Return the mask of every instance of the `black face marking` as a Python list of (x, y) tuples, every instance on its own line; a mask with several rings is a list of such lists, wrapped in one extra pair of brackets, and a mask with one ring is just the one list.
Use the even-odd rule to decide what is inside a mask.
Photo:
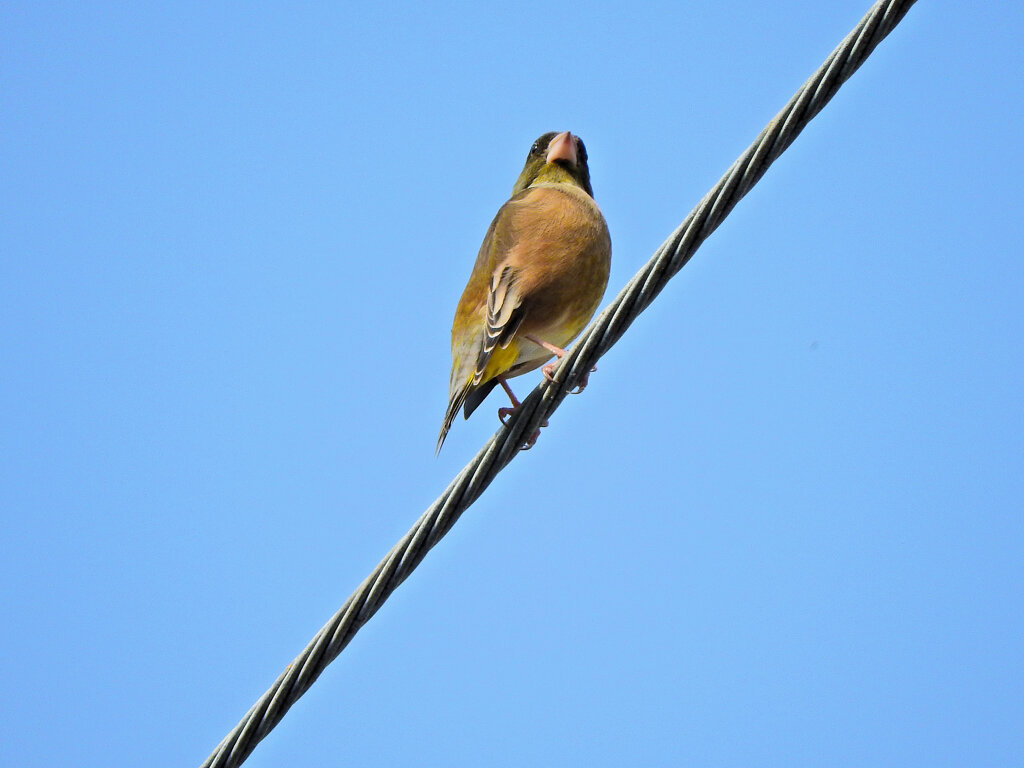
[(547, 132), (541, 136), (535, 141), (530, 150), (529, 155), (530, 158), (543, 156), (546, 152), (551, 140), (558, 134), (555, 132)]
[(576, 137), (576, 141), (578, 160), (581, 165), (586, 164), (588, 158), (585, 146), (581, 138)]

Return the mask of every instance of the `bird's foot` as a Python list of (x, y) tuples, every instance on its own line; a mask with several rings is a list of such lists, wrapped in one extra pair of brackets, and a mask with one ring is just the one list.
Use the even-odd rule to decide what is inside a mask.
[[(504, 379), (499, 379), (498, 381), (508, 394), (510, 400), (512, 400), (512, 408), (502, 408), (498, 409), (498, 420), (503, 424), (508, 425), (509, 421), (517, 410), (521, 404)], [(542, 425), (533, 431), (519, 449), (521, 451), (529, 451), (537, 442), (537, 438), (541, 436), (541, 428), (549, 425), (546, 420)]]
[[(531, 335), (525, 337), (530, 341), (540, 346), (555, 355), (556, 360), (543, 366), (541, 370), (545, 378), (549, 381), (554, 381), (554, 372), (555, 368), (567, 351), (548, 342), (542, 340)], [(569, 394), (580, 394), (587, 386), (589, 379), (589, 373), (596, 372), (597, 368), (595, 366), (591, 368), (590, 372), (584, 375), (573, 389), (569, 391)]]
[[(528, 450), (534, 446), (540, 435), (541, 428), (549, 426), (546, 419), (527, 439), (521, 447), (521, 450)], [(503, 425), (507, 425), (509, 419), (518, 408), (520, 404), (516, 403), (513, 407), (502, 407), (498, 409), (498, 415), (499, 419)]]
[[(578, 381), (576, 385), (568, 394), (581, 394), (589, 383), (589, 375), (597, 370), (596, 366), (591, 368), (590, 372), (586, 374)], [(547, 380), (554, 381), (553, 371), (561, 358), (542, 367), (542, 373)]]
[[(541, 426), (534, 430), (521, 447), (520, 450), (528, 450), (535, 445), (540, 435), (541, 427), (549, 426), (546, 420)], [(503, 407), (498, 409), (498, 417), (502, 424), (507, 425), (508, 420), (518, 407)]]

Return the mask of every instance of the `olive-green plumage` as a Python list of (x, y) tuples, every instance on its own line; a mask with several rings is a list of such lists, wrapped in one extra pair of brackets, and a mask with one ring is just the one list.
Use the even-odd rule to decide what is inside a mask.
[(439, 450), (460, 407), (468, 417), (500, 380), (535, 370), (554, 355), (536, 340), (562, 349), (586, 326), (598, 306), (608, 281), (611, 245), (606, 223), (592, 196), (586, 150), (581, 140), (569, 133), (545, 133), (533, 144), (509, 200), (501, 207), (487, 231), (466, 287), (458, 303), (452, 329), (452, 366), (448, 407), (436, 446)]

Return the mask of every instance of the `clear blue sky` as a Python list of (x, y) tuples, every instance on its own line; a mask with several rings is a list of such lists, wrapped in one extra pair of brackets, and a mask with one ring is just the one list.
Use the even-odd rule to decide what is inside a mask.
[[(439, 458), (432, 451), (446, 402), (451, 314), (489, 220), (508, 193), (531, 141), (543, 131), (571, 129), (587, 141), (595, 190), (615, 242), (609, 300), (869, 7), (867, 0), (697, 3), (482, 3), (418, 4), (5, 3), (0, 11), (0, 482), (3, 702), (0, 707), (1, 762), (13, 766), (196, 766), (496, 428), (497, 392), (469, 422), (457, 421)], [(535, 449), (512, 464), (251, 757), (250, 766), (1007, 766), (1024, 764), (1024, 217), (1022, 211), (1024, 8), (1018, 0), (969, 4), (922, 0), (600, 365), (586, 394), (566, 400)], [(539, 380), (536, 372), (513, 383), (524, 394)]]

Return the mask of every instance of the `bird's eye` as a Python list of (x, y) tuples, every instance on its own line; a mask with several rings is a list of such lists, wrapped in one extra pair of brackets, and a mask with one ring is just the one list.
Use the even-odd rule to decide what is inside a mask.
[(539, 142), (535, 142), (532, 146), (530, 150), (530, 154), (537, 155), (540, 151), (540, 146)]

